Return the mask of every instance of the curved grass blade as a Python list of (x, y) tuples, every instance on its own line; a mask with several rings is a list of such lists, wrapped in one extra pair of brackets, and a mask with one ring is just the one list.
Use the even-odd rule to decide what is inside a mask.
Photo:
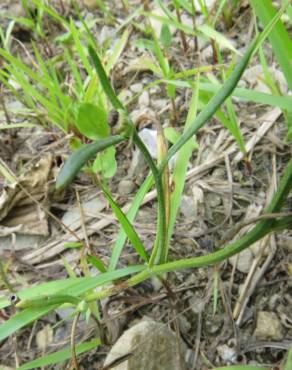
[(99, 140), (90, 144), (84, 146), (78, 150), (73, 153), (65, 163), (60, 172), (57, 179), (55, 187), (58, 190), (62, 189), (72, 182), (80, 170), (86, 163), (90, 159), (97, 153), (111, 146), (119, 143), (126, 139), (122, 136), (117, 135), (115, 136), (111, 136), (105, 139)]
[[(29, 362), (23, 365), (18, 368), (20, 370), (27, 370), (39, 368), (59, 363), (66, 360), (70, 359), (72, 355), (71, 348), (66, 348), (61, 350), (47, 355), (37, 359)], [(77, 356), (83, 353), (95, 348), (101, 344), (100, 339), (93, 339), (93, 340), (79, 344), (75, 348)]]
[(102, 86), (112, 105), (116, 110), (124, 110), (124, 108), (122, 104), (115, 93), (110, 83), (100, 60), (100, 59), (95, 51), (92, 46), (88, 46), (88, 50), (91, 58), (96, 71), (99, 78)]
[[(120, 278), (143, 271), (147, 267), (139, 265), (137, 265), (109, 272), (107, 272), (94, 277), (72, 279), (73, 284), (66, 284), (66, 280), (54, 281), (54, 287), (59, 286), (58, 294), (64, 294), (71, 295), (77, 298), (98, 286), (105, 285)], [(38, 307), (27, 308), (13, 316), (7, 321), (0, 326), (0, 341), (6, 338), (18, 330), (24, 327), (54, 310), (62, 304), (61, 302), (47, 306), (44, 299), (44, 306), (37, 305)], [(37, 289), (38, 295), (31, 296), (30, 298), (39, 298), (39, 295), (45, 291), (50, 294), (49, 290), (44, 290), (44, 287), (47, 287), (49, 283), (38, 286)], [(35, 291), (34, 287), (30, 288), (25, 291)], [(19, 296), (20, 298), (22, 296), (20, 291)]]
[[(151, 173), (146, 179), (136, 194), (133, 200), (129, 210), (127, 213), (127, 217), (130, 222), (133, 222), (140, 208), (142, 202), (145, 196), (152, 186), (154, 182), (153, 176)], [(110, 265), (109, 263), (108, 271), (113, 271), (116, 267), (124, 245), (127, 239), (127, 235), (122, 227), (118, 234), (111, 256)]]
[(127, 217), (116, 202), (114, 200), (111, 196), (111, 195), (104, 185), (100, 182), (99, 185), (101, 186), (102, 190), (112, 209), (123, 228), (128, 238), (132, 244), (136, 251), (145, 262), (149, 261), (148, 255), (140, 238), (136, 231)]
[(262, 33), (256, 38), (254, 40), (234, 69), (230, 76), (224, 83), (222, 87), (214, 97), (209, 102), (206, 106), (193, 121), (189, 128), (169, 150), (167, 158), (163, 161), (159, 167), (159, 173), (161, 174), (164, 168), (170, 159), (192, 136), (215, 114), (217, 110), (233, 92), (251, 58), (258, 49), (278, 21), (288, 5), (286, 2), (277, 14), (272, 18)]
[(213, 369), (215, 370), (269, 370), (268, 368), (264, 367), (255, 366), (241, 365), (237, 365), (233, 366), (228, 366), (216, 368)]
[[(269, 36), (269, 40), (273, 49), (274, 53), (281, 68), (285, 76), (287, 82), (290, 89), (292, 89), (292, 70), (291, 66), (292, 54), (292, 43), (291, 38), (284, 25), (280, 19), (271, 32)], [(251, 0), (251, 3), (254, 9), (257, 16), (265, 28), (272, 18), (277, 14), (277, 10), (273, 5), (271, 0)], [(291, 1), (286, 1), (286, 4), (290, 2)]]

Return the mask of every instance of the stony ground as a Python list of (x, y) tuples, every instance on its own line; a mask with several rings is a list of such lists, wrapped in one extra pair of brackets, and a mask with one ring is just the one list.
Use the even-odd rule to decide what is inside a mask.
[[(215, 267), (192, 270), (169, 274), (166, 287), (156, 278), (102, 303), (103, 319), (101, 324), (78, 322), (77, 341), (88, 339), (98, 332), (102, 335), (105, 345), (80, 357), (80, 368), (100, 369), (107, 352), (126, 329), (146, 318), (163, 323), (174, 331), (187, 348), (188, 369), (204, 369), (231, 363), (245, 363), (266, 365), (278, 369), (292, 341), (291, 232), (284, 232), (266, 238), (240, 255)], [(0, 206), (0, 251), (10, 283), (18, 289), (34, 284), (67, 276), (61, 253), (76, 273), (80, 273), (80, 250), (64, 249), (64, 242), (73, 238), (60, 226), (60, 220), (87, 240), (94, 252), (107, 263), (119, 228), (101, 193), (83, 172), (67, 192), (57, 197), (53, 192), (53, 183), (62, 161), (69, 152), (68, 137), (50, 125), (35, 127), (0, 131), (0, 157), (15, 174), (25, 173), (24, 185), (30, 188), (31, 195), (43, 206), (30, 201), (23, 207), (17, 207), (15, 192), (6, 188), (0, 174), (1, 201)], [(286, 125), (279, 109), (236, 99), (234, 104), (248, 150), (248, 160), (244, 160), (230, 134), (215, 118), (197, 134), (198, 149), (194, 153), (188, 169), (187, 182), (170, 250), (171, 259), (204, 255), (245, 232), (251, 225), (234, 232), (236, 225), (245, 220), (259, 216), (272, 195), (291, 152), (289, 144), (285, 141)], [(147, 135), (155, 130), (155, 118), (163, 125), (182, 129), (190, 100), (190, 90), (178, 89), (176, 98), (177, 116), (175, 120), (164, 86), (158, 85), (140, 93), (144, 87), (157, 79), (147, 69), (139, 67), (138, 62), (144, 52), (134, 46), (133, 40), (141, 37), (139, 27), (132, 26), (131, 38), (114, 71), (112, 81), (116, 89), (123, 92), (125, 99), (133, 98), (129, 108), (140, 131), (144, 129)], [(58, 310), (0, 345), (0, 366), (16, 366), (50, 351), (55, 351), (67, 345), (70, 337), (71, 321), (66, 310)], [(118, 169), (109, 186), (120, 205), (126, 206), (130, 202), (146, 175), (147, 169), (136, 149), (131, 146), (121, 146), (117, 151)], [(188, 39), (189, 51), (182, 53), (179, 33), (174, 33), (170, 59), (180, 70), (192, 68), (197, 65), (213, 65), (215, 61), (211, 45), (206, 41), (199, 41), (198, 52), (194, 51), (193, 40)], [(219, 23), (218, 30), (228, 37), (241, 52), (252, 36), (252, 16), (248, 1), (242, 1), (234, 17), (234, 23), (228, 30), (224, 22)], [(3, 87), (1, 93), (0, 124), (29, 121), (40, 123), (33, 113), (25, 113), (24, 106)], [(155, 235), (155, 221), (156, 209), (155, 194), (150, 193), (138, 215), (135, 225), (147, 248), (151, 248)], [(112, 37), (117, 25), (105, 21), (102, 13), (89, 0), (80, 4), (82, 14), (86, 20), (95, 19), (94, 36), (102, 43), (108, 37)], [(21, 25), (14, 25), (11, 51), (20, 53), (25, 61), (31, 66), (33, 33)], [(240, 84), (245, 87), (268, 91), (262, 80), (262, 71), (258, 61), (255, 57)], [(5, 16), (25, 16), (18, 2), (2, 1), (0, 8), (1, 27), (7, 30), (8, 20)], [(283, 92), (287, 91), (284, 80), (273, 58), (271, 51), (267, 48), (268, 62)], [(120, 261), (120, 266), (138, 262), (137, 256), (128, 244)], [(75, 14), (66, 1), (54, 1), (55, 9), (69, 17)], [(54, 39), (61, 31), (47, 19), (47, 40)], [(121, 1), (112, 11), (120, 21), (128, 16)], [(3, 322), (13, 312), (5, 310), (0, 318)], [(47, 44), (38, 45), (45, 56)], [(80, 218), (80, 203), (85, 216)], [(50, 46), (53, 55), (59, 53)], [(2, 293), (7, 294), (2, 284)]]

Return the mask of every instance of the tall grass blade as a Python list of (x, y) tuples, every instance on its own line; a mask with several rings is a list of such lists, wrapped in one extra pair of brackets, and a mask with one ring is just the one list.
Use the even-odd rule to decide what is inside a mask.
[(100, 187), (101, 186), (102, 190), (112, 209), (124, 230), (128, 238), (132, 244), (136, 251), (145, 262), (148, 262), (148, 255), (140, 238), (136, 231), (127, 217), (118, 205), (114, 200), (109, 192), (106, 187), (106, 186), (99, 182)]
[[(133, 199), (130, 209), (127, 213), (127, 217), (130, 222), (133, 222), (140, 208), (142, 202), (147, 193), (153, 185), (154, 181), (153, 176), (150, 174), (145, 180)], [(121, 228), (116, 239), (114, 247), (112, 251), (110, 262), (108, 269), (108, 271), (114, 271), (118, 263), (119, 258), (121, 254), (127, 238), (127, 235), (123, 229)]]
[[(271, 44), (277, 60), (284, 74), (288, 84), (290, 90), (292, 90), (292, 68), (291, 64), (292, 56), (292, 43), (291, 38), (288, 33), (282, 21), (279, 20), (271, 32), (269, 36), (269, 40)], [(254, 9), (257, 16), (261, 22), (264, 27), (274, 18), (278, 11), (274, 7), (271, 0), (251, 0), (251, 3)], [(287, 0), (284, 4), (288, 4), (291, 2)]]
[[(61, 350), (47, 355), (37, 359), (29, 362), (19, 367), (18, 370), (27, 370), (39, 368), (46, 366), (53, 365), (69, 359), (71, 358), (72, 354), (71, 348), (66, 348)], [(77, 355), (87, 352), (93, 349), (98, 347), (101, 343), (100, 339), (93, 339), (90, 341), (86, 342), (76, 345), (75, 349)]]
[(92, 47), (93, 46), (89, 46), (88, 48), (90, 56), (99, 78), (102, 86), (113, 107), (117, 110), (124, 110), (124, 108), (122, 104), (115, 93), (109, 81), (101, 62), (100, 59), (95, 51)]

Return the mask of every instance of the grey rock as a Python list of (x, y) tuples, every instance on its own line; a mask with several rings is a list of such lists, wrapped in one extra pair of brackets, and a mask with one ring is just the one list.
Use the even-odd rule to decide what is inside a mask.
[(236, 349), (232, 347), (232, 348), (227, 345), (228, 344), (222, 344), (224, 345), (220, 345), (217, 347), (217, 351), (222, 360), (227, 363), (235, 363), (237, 359), (237, 353)]
[(222, 201), (221, 197), (217, 194), (213, 193), (209, 193), (208, 195), (207, 193), (206, 201), (209, 205), (210, 207), (215, 208), (219, 206), (222, 202)]
[(134, 83), (136, 84), (132, 84), (130, 87), (130, 90), (135, 93), (139, 93), (143, 88), (143, 84), (141, 83)]
[(150, 102), (149, 95), (148, 91), (143, 91), (138, 100), (139, 105), (142, 106), (140, 105), (147, 107), (148, 107)]
[[(106, 204), (105, 199), (97, 196), (92, 199), (88, 200), (82, 202), (82, 205), (84, 213), (85, 221), (89, 219), (94, 217), (98, 218), (99, 216), (99, 212), (103, 209), (105, 208)], [(74, 206), (70, 209), (63, 215), (62, 220), (63, 223), (72, 229), (75, 229), (81, 226), (81, 222), (80, 210), (78, 206)]]
[(38, 235), (31, 235), (15, 234), (15, 239), (10, 236), (0, 237), (0, 255), (2, 250), (16, 250), (33, 249), (37, 249), (41, 244), (43, 242), (46, 240), (46, 237)]
[(118, 186), (118, 190), (119, 194), (123, 195), (127, 195), (132, 193), (133, 190), (135, 185), (133, 181), (128, 179), (124, 179), (126, 180), (121, 180)]
[(129, 329), (123, 334), (113, 346), (106, 359), (104, 365), (105, 366), (111, 363), (115, 360), (129, 353), (133, 354), (125, 361), (112, 368), (116, 370), (156, 370), (185, 369), (185, 364), (184, 359), (186, 350), (181, 343), (179, 343), (180, 349), (178, 347), (177, 339), (174, 333), (168, 329), (166, 325), (160, 324), (153, 321), (142, 321)]
[(194, 219), (197, 217), (197, 205), (192, 196), (183, 195), (181, 200), (180, 209), (181, 213), (187, 218)]
[(236, 266), (237, 270), (243, 273), (248, 273), (249, 271), (254, 257), (252, 252), (250, 249), (246, 249), (237, 255), (233, 256), (229, 258), (229, 262), (230, 262), (232, 266)]
[(189, 306), (193, 312), (193, 313), (198, 314), (202, 313), (205, 307), (205, 304), (203, 299), (199, 294), (195, 294), (190, 298), (188, 302), (189, 302)]
[(143, 174), (146, 167), (146, 162), (143, 156), (143, 155), (139, 149), (135, 149), (133, 152), (130, 167), (128, 173), (129, 177), (136, 176), (136, 177)]
[(263, 311), (259, 311), (258, 314), (257, 319), (257, 323), (256, 328), (254, 334), (255, 337), (260, 340), (275, 340), (275, 341), (284, 339), (283, 338), (283, 332), (281, 323), (277, 316), (274, 312)]

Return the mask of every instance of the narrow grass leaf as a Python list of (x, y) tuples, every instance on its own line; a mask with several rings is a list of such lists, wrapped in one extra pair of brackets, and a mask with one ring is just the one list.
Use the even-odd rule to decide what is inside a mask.
[(91, 59), (95, 68), (97, 74), (100, 80), (102, 86), (113, 107), (117, 110), (122, 110), (124, 109), (122, 103), (120, 102), (111, 85), (104, 69), (100, 60), (100, 59), (95, 51), (92, 47), (93, 46), (89, 46), (88, 49)]
[[(55, 364), (59, 363), (66, 360), (70, 359), (72, 355), (72, 351), (71, 348), (66, 348), (61, 350), (47, 355), (35, 360), (29, 362), (23, 365), (18, 368), (20, 370), (27, 370), (34, 369)], [(99, 346), (101, 343), (100, 339), (93, 339), (93, 340), (79, 344), (75, 346), (76, 354), (79, 355), (85, 352), (87, 352)]]
[[(168, 233), (168, 241), (167, 245), (169, 245), (170, 240), (173, 233), (175, 222), (179, 208), (181, 203), (181, 199), (185, 183), (187, 169), (192, 153), (194, 149), (194, 143), (190, 140), (181, 150), (178, 154), (175, 162), (175, 166), (173, 172), (172, 181), (174, 185), (174, 190), (171, 195), (171, 208), (169, 224)], [(198, 76), (196, 83), (192, 93), (192, 96), (186, 121), (184, 131), (189, 127), (193, 118), (196, 117), (198, 105), (199, 81)]]
[(118, 136), (111, 136), (105, 139), (102, 139), (82, 147), (78, 150), (71, 154), (71, 155), (62, 168), (57, 178), (55, 187), (58, 190), (62, 189), (71, 183), (81, 169), (86, 163), (90, 159), (99, 152), (111, 146), (119, 143), (125, 140), (125, 138), (117, 135)]
[[(133, 200), (129, 210), (127, 213), (127, 217), (130, 222), (133, 222), (136, 216), (144, 198), (152, 186), (154, 182), (153, 176), (150, 174), (144, 181), (135, 196)], [(122, 227), (119, 232), (112, 252), (109, 266), (107, 271), (114, 271), (118, 263), (119, 258), (122, 252), (123, 247), (125, 244), (127, 237), (127, 235)]]
[[(126, 268), (104, 273), (94, 277), (90, 277), (71, 279), (69, 281), (65, 280), (54, 281), (54, 286), (59, 288), (56, 295), (66, 294), (77, 298), (85, 293), (98, 286), (104, 285), (117, 279), (145, 270), (145, 266), (137, 265), (135, 266), (130, 266)], [(42, 284), (37, 287), (38, 294), (34, 296), (30, 296), (27, 300), (38, 300), (38, 307), (26, 308), (10, 318), (10, 319), (0, 326), (0, 341), (6, 338), (15, 332), (47, 314), (60, 306), (62, 302), (49, 305), (47, 303), (51, 295), (47, 296), (48, 300), (43, 299), (43, 306), (41, 306), (40, 297), (43, 296), (43, 292), (49, 294), (49, 290), (44, 290), (44, 288), (49, 286), (46, 284)], [(26, 295), (27, 297), (32, 290), (35, 294), (36, 287), (33, 287), (26, 290)], [(22, 299), (23, 294), (19, 291), (18, 296)]]
[(270, 370), (269, 368), (258, 366), (240, 365), (236, 365), (234, 366), (228, 366), (216, 368), (213, 369), (215, 370)]
[(283, 370), (292, 370), (292, 345), (289, 351), (288, 350), (288, 354), (287, 358), (286, 363)]
[[(292, 68), (291, 64), (292, 56), (292, 42), (290, 37), (282, 21), (278, 20), (272, 31), (270, 32), (269, 39), (278, 62), (284, 74), (288, 84), (290, 90), (292, 90)], [(271, 0), (251, 0), (251, 3), (254, 9), (257, 16), (264, 27), (266, 27), (271, 20), (277, 15), (277, 11), (273, 4)], [(283, 3), (289, 4), (290, 0)]]
[(93, 266), (97, 268), (99, 271), (103, 273), (107, 271), (107, 270), (101, 259), (97, 258), (97, 257), (92, 255), (88, 255), (87, 257), (87, 261)]
[(132, 244), (136, 251), (145, 262), (148, 262), (148, 255), (140, 238), (136, 231), (127, 217), (118, 205), (111, 196), (111, 195), (105, 186), (100, 182), (99, 186), (100, 185), (106, 198), (108, 201), (114, 213), (119, 221), (125, 232), (128, 238)]
[(106, 72), (109, 73), (111, 73), (110, 72), (118, 61), (123, 51), (127, 44), (129, 36), (129, 31), (127, 30), (125, 30), (122, 35), (120, 39), (115, 43), (113, 50), (108, 61), (106, 65)]

